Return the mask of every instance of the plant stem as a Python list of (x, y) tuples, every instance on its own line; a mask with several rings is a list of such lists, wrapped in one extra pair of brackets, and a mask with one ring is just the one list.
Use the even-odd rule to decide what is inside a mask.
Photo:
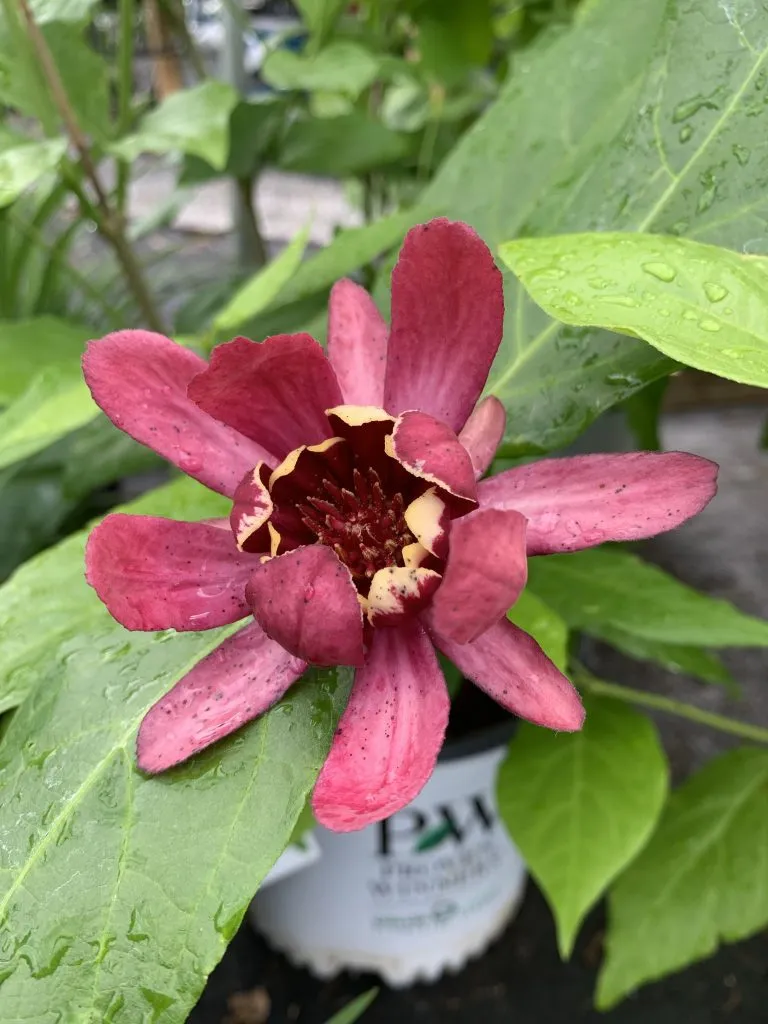
[[(124, 135), (130, 130), (132, 118), (134, 25), (135, 0), (119, 0), (119, 31), (117, 61), (117, 82), (118, 102), (117, 125), (118, 135)], [(127, 161), (120, 158), (117, 162), (116, 202), (121, 218), (124, 214), (130, 169)]]
[(96, 199), (95, 207), (91, 207), (99, 230), (112, 247), (123, 268), (128, 283), (148, 326), (161, 333), (166, 333), (161, 315), (147, 286), (137, 259), (124, 234), (122, 220), (117, 212), (112, 209), (99, 176), (86, 139), (71, 105), (62, 80), (47, 43), (33, 15), (28, 0), (18, 0), (29, 38), (38, 59), (40, 68), (50, 91), (52, 99), (64, 123), (69, 139), (77, 151), (82, 169), (92, 188)]
[(644, 706), (682, 717), (724, 732), (757, 742), (768, 744), (768, 729), (703, 710), (693, 705), (660, 695), (634, 689), (598, 679), (581, 669), (576, 677), (576, 682), (581, 689), (596, 695)]
[(268, 263), (268, 255), (265, 243), (260, 231), (257, 212), (253, 198), (253, 191), (254, 179), (250, 177), (236, 178), (236, 186), (239, 198), (238, 211), (243, 219), (237, 234), (240, 251), (237, 259), (242, 267), (260, 268)]

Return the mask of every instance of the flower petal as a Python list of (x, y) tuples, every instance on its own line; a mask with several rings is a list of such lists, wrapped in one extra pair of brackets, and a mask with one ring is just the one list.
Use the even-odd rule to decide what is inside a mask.
[(501, 276), (486, 245), (468, 225), (439, 219), (412, 229), (407, 235), (392, 275), (392, 312), (383, 407), (395, 414), (414, 408), (422, 409), (449, 424), (456, 432), (464, 426), (482, 390), (502, 336), (504, 308)]
[(141, 330), (125, 330), (89, 343), (83, 358), (84, 377), (96, 403), (118, 428), (172, 462), (190, 476), (216, 491), (231, 496), (242, 476), (261, 460), (276, 462), (271, 454), (253, 441), (208, 415), (187, 397), (187, 388), (191, 379), (207, 369), (205, 361), (188, 349), (159, 334)]
[(183, 522), (156, 517), (115, 513), (108, 516), (91, 531), (86, 548), (86, 578), (115, 619), (128, 629), (150, 631), (160, 630), (199, 631), (231, 623), (248, 615), (249, 609), (244, 590), (254, 566), (254, 556), (238, 552), (232, 534), (228, 531), (207, 523)]
[(528, 518), (527, 542), (529, 555), (574, 551), (609, 541), (637, 540), (671, 530), (702, 510), (716, 493), (717, 465), (703, 458), (683, 453), (632, 452), (627, 454), (602, 454), (543, 460), (509, 470), (480, 482), (478, 492), (482, 507), (517, 510)]
[(391, 566), (377, 571), (372, 578), (367, 600), (367, 617), (372, 626), (395, 626), (419, 613), (428, 605), (441, 580), (440, 574), (432, 570), (423, 568)]
[(435, 487), (431, 487), (408, 505), (403, 514), (408, 528), (420, 545), (437, 558), (444, 559), (448, 551), (448, 539), (451, 522), (445, 502), (439, 497)]
[(364, 656), (362, 620), (362, 611), (350, 573), (331, 549), (323, 545), (316, 544), (298, 548), (265, 562), (254, 570), (246, 589), (246, 596), (256, 619), (267, 634), (296, 656), (314, 664), (325, 665), (362, 665)]
[(488, 396), (477, 405), (459, 434), (458, 439), (470, 455), (476, 478), (480, 477), (488, 468), (503, 437), (506, 421), (506, 412), (502, 403), (494, 396)]
[(330, 293), (327, 349), (329, 359), (336, 373), (346, 404), (382, 406), (386, 365), (388, 327), (367, 291), (349, 279), (342, 279), (335, 283)]
[(535, 724), (562, 731), (578, 731), (583, 724), (584, 710), (577, 692), (570, 682), (546, 656), (534, 639), (506, 619), (493, 626), (472, 643), (459, 644), (440, 634), (428, 617), (427, 624), (435, 645), (470, 679), (507, 710)]
[(231, 733), (270, 708), (305, 670), (305, 663), (289, 654), (266, 636), (257, 623), (253, 622), (231, 636), (199, 663), (150, 709), (142, 721), (137, 738), (138, 765), (144, 772), (153, 773), (164, 771)]
[(307, 334), (273, 336), (259, 345), (241, 337), (213, 349), (210, 366), (191, 381), (188, 393), (193, 402), (210, 415), (263, 445), (280, 460), (299, 445), (319, 443), (332, 435), (324, 410), (342, 403), (342, 395), (333, 370), (318, 343)]
[(401, 809), (417, 795), (431, 775), (441, 748), (449, 711), (449, 695), (436, 657), (425, 631), (412, 619), (395, 630), (376, 630), (365, 665), (358, 669), (349, 702), (339, 724), (330, 753), (319, 775), (312, 799), (313, 810), (318, 822), (337, 832), (355, 830), (383, 819)]
[(444, 423), (423, 412), (409, 411), (400, 416), (391, 435), (385, 438), (384, 444), (387, 454), (395, 459), (413, 475), (437, 485), (442, 491), (458, 500), (451, 502), (465, 513), (476, 506), (477, 489), (472, 461), (467, 451), (460, 443), (455, 433)]
[(450, 550), (442, 582), (433, 599), (431, 620), (438, 633), (460, 644), (474, 641), (506, 614), (518, 598), (527, 581), (526, 540), (526, 519), (519, 512), (481, 509), (453, 522), (450, 537)]
[(265, 551), (269, 549), (269, 538), (267, 524), (273, 510), (273, 505), (268, 487), (271, 470), (265, 463), (260, 462), (253, 471), (248, 473), (238, 485), (234, 493), (233, 506), (229, 520), (238, 549), (253, 552)]

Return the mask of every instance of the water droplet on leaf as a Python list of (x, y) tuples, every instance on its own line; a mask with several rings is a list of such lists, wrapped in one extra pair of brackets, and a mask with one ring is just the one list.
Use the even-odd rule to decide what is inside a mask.
[(659, 261), (652, 261), (642, 264), (642, 268), (644, 272), (664, 282), (672, 282), (676, 277), (676, 270), (667, 263)]
[(729, 293), (727, 289), (718, 283), (712, 282), (705, 282), (704, 288), (707, 298), (714, 303), (722, 301)]

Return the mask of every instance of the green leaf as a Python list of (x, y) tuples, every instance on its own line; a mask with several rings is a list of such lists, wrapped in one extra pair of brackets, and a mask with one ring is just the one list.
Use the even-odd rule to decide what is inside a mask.
[[(755, 5), (746, 20), (731, 5), (699, 0), (673, 6), (661, 0), (598, 0), (581, 6), (574, 27), (516, 57), (514, 70), (498, 99), (445, 160), (424, 198), (473, 225), (492, 248), (513, 237), (593, 230), (647, 231), (680, 234), (738, 249), (764, 234), (763, 218), (768, 207), (765, 162), (754, 143), (756, 118), (766, 107), (768, 90), (763, 88), (768, 59), (768, 9)], [(487, 387), (503, 401), (508, 411), (506, 442), (514, 454), (528, 454), (565, 445), (603, 410), (669, 372), (673, 364), (647, 345), (595, 329), (560, 325), (541, 312), (511, 275), (505, 275), (507, 313), (504, 338)]]
[(22, 393), (43, 368), (55, 369), (68, 374), (74, 379), (80, 377), (80, 361), (85, 343), (93, 334), (91, 328), (53, 317), (44, 316), (25, 320), (0, 321), (0, 360), (3, 370), (0, 380), (0, 404), (7, 404)]
[(534, 300), (553, 317), (571, 325), (597, 325), (645, 339), (669, 357), (700, 370), (748, 384), (768, 387), (768, 260), (670, 236), (636, 235), (617, 233), (592, 233), (513, 241), (500, 246), (501, 258), (518, 276)]
[(659, 422), (670, 377), (658, 379), (631, 396), (624, 405), (627, 422), (634, 436), (637, 448), (648, 451), (659, 451), (662, 447), (659, 431)]
[[(39, 668), (48, 651), (75, 637), (87, 637), (103, 621), (104, 609), (94, 591), (82, 585), (84, 570), (84, 551), (88, 530), (82, 530), (27, 562), (0, 589), (0, 632), (4, 639), (0, 647), (0, 712), (16, 706), (33, 690), (39, 675)], [(228, 514), (228, 501), (187, 478), (181, 478), (118, 509), (136, 514), (150, 514), (185, 520), (205, 519)], [(45, 622), (45, 629), (41, 631), (40, 622)]]
[(431, 0), (420, 7), (418, 13), (418, 43), (422, 65), (427, 74), (450, 84), (459, 83), (472, 68), (485, 68), (490, 57), (494, 40), (492, 18), (492, 6), (489, 0), (454, 0), (449, 4), (436, 0)]
[(371, 1004), (379, 992), (379, 988), (373, 988), (357, 997), (329, 1020), (326, 1024), (354, 1024)]
[(766, 859), (768, 855), (768, 751), (743, 748), (727, 754), (710, 763), (671, 796), (659, 827), (644, 851), (617, 882), (610, 896), (607, 954), (598, 982), (597, 1005), (606, 1010), (641, 984), (660, 977), (714, 952), (721, 941), (737, 941), (768, 925), (768, 887), (766, 883)]
[[(41, 30), (60, 75), (69, 102), (82, 129), (88, 134), (100, 140), (107, 138), (110, 133), (108, 71), (105, 61), (86, 44), (81, 26), (57, 21), (42, 25)], [(46, 128), (46, 133), (52, 135), (60, 122), (60, 117), (40, 68), (39, 61), (27, 35), (18, 23), (4, 23), (0, 18), (0, 101), (26, 115), (39, 119)]]
[(271, 713), (177, 769), (159, 777), (144, 776), (135, 766), (134, 742), (137, 728), (148, 707), (223, 639), (222, 630), (181, 635), (129, 633), (114, 625), (105, 609), (97, 625), (43, 656), (36, 691), (14, 717), (0, 747), (3, 770), (0, 822), (4, 853), (0, 876), (0, 916), (7, 941), (0, 956), (4, 1006), (21, 1008), (29, 1020), (53, 1019), (64, 1005), (71, 1019), (132, 1023), (152, 1019), (181, 1024), (234, 933), (258, 885), (283, 850), (327, 752), (351, 682), (351, 669), (313, 669)]
[(269, 54), (261, 70), (264, 80), (275, 89), (285, 90), (340, 92), (355, 99), (375, 79), (379, 68), (379, 60), (368, 50), (352, 41), (340, 40), (330, 44), (315, 55), (302, 55), (283, 48), (275, 50)]
[(707, 647), (750, 646), (768, 646), (768, 623), (740, 611), (730, 603), (701, 594), (654, 566), (621, 549), (602, 548), (530, 560), (529, 565), (529, 585), (533, 592), (559, 613), (572, 628), (589, 630), (611, 627), (651, 641)]
[(230, 146), (226, 164), (223, 168), (215, 168), (197, 156), (186, 156), (179, 182), (182, 186), (198, 184), (223, 175), (239, 178), (251, 177), (264, 165), (283, 127), (286, 117), (286, 104), (281, 99), (272, 96), (252, 102), (239, 101), (230, 114), (229, 129)]
[(84, 381), (72, 377), (70, 373), (54, 369), (45, 369), (30, 385), (27, 390), (0, 414), (0, 469), (31, 456), (98, 416), (98, 410)]
[(407, 136), (392, 130), (380, 122), (360, 112), (353, 112), (339, 117), (307, 118), (293, 121), (288, 128), (282, 141), (277, 162), (282, 169), (342, 178), (356, 175), (397, 162), (411, 150), (411, 142)]
[(232, 330), (266, 309), (296, 272), (302, 260), (309, 236), (309, 225), (299, 232), (280, 254), (245, 283), (238, 290), (225, 306), (214, 317), (213, 328), (218, 331)]
[(592, 623), (587, 630), (590, 635), (606, 642), (635, 659), (657, 662), (670, 671), (694, 677), (706, 682), (722, 685), (731, 691), (737, 691), (737, 686), (730, 672), (720, 659), (712, 652), (701, 647), (663, 642), (636, 635), (611, 626), (599, 625)]
[(0, 152), (0, 208), (9, 205), (25, 190), (45, 175), (56, 168), (67, 147), (66, 140), (62, 138), (23, 144)]
[(530, 590), (526, 589), (522, 593), (513, 607), (508, 613), (508, 619), (534, 637), (547, 655), (564, 673), (567, 669), (568, 626), (561, 616), (547, 605)]
[(123, 160), (131, 161), (145, 151), (162, 154), (179, 152), (198, 156), (217, 169), (223, 169), (226, 164), (229, 150), (229, 126), (230, 116), (239, 99), (232, 86), (213, 80), (208, 81), (173, 94), (142, 119), (136, 132), (114, 143), (109, 149)]
[(530, 870), (544, 892), (556, 918), (559, 951), (564, 958), (570, 955), (581, 921), (614, 878), (629, 864), (650, 837), (663, 806), (667, 791), (668, 767), (654, 727), (647, 717), (612, 701), (586, 700), (587, 716), (582, 732), (561, 735), (524, 724), (510, 745), (508, 756), (501, 766), (497, 785), (500, 813)]
[(331, 30), (345, 6), (347, 0), (296, 0), (296, 5), (304, 23), (312, 35), (322, 42)]

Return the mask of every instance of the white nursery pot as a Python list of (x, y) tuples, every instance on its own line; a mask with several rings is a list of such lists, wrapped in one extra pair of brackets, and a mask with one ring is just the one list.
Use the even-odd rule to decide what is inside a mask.
[(272, 945), (324, 978), (346, 969), (376, 972), (390, 985), (399, 986), (439, 977), (446, 969), (459, 969), (471, 957), (482, 953), (511, 919), (522, 897), (526, 877), (525, 866), (499, 818), (495, 793), (496, 774), (506, 751), (507, 725), (447, 746), (428, 784), (411, 804), (387, 820), (354, 833), (336, 834), (318, 826), (314, 832), (320, 856), (293, 874), (270, 884), (258, 894), (251, 907), (251, 919)]

